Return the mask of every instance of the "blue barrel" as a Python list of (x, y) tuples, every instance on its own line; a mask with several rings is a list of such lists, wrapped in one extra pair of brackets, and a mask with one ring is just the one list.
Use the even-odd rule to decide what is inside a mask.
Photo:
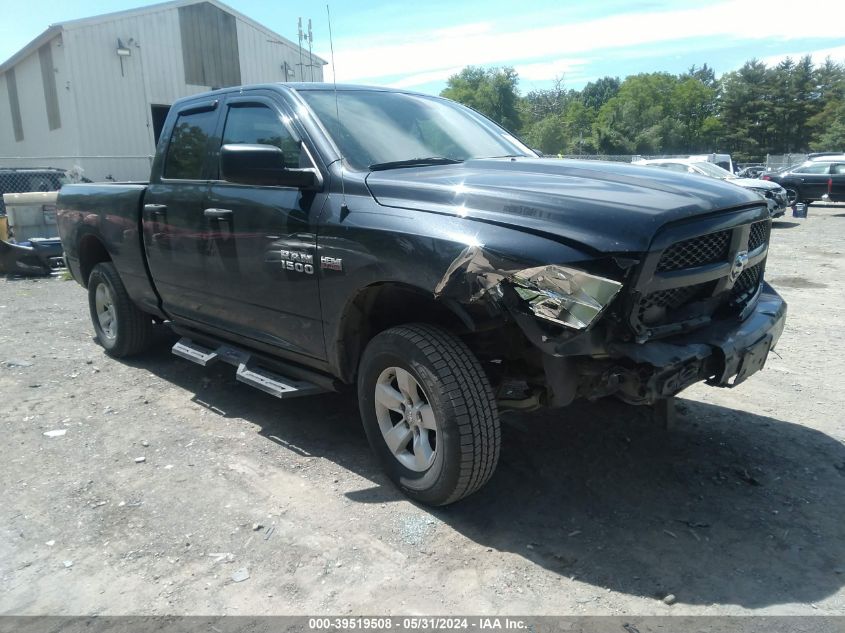
[(808, 205), (801, 203), (796, 203), (792, 208), (792, 216), (796, 218), (806, 218), (808, 210)]

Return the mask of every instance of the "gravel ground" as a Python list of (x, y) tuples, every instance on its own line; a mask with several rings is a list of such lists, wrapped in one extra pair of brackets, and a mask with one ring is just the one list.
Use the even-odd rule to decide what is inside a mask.
[(93, 341), (83, 289), (63, 280), (0, 279), (0, 400), (4, 454), (0, 466), (0, 614), (564, 614), (845, 614), (845, 365), (842, 320), (845, 309), (845, 207), (813, 205), (808, 219), (777, 222), (767, 277), (791, 304), (787, 329), (764, 371), (732, 391), (697, 386), (682, 394), (678, 428), (667, 434), (643, 410), (610, 401), (508, 418), (498, 473), (480, 493), (449, 509), (431, 510), (410, 503), (381, 475), (370, 456), (352, 396), (330, 395), (281, 402), (236, 382), (230, 366), (203, 369), (169, 354), (174, 336), (162, 327), (154, 351), (128, 363), (109, 359)]

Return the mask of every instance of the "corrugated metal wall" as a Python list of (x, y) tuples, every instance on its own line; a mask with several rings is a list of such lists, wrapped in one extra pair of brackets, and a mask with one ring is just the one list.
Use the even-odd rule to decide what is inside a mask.
[(220, 88), (241, 85), (240, 64), (235, 16), (209, 3), (199, 3), (178, 8), (181, 35), (183, 63), (185, 67), (185, 83)]
[[(44, 157), (31, 160), (23, 160), (13, 166), (52, 166), (58, 162), (49, 159), (55, 156), (78, 154), (77, 132), (73, 123), (75, 116), (74, 96), (67, 86), (69, 75), (63, 39), (58, 35), (18, 63), (14, 68), (15, 83), (20, 110), (20, 130), (23, 140), (16, 140), (16, 126), (9, 98), (8, 71), (0, 76), (0, 149), (0, 157), (21, 156), (33, 156)], [(46, 80), (52, 75), (53, 89), (46, 93)], [(9, 160), (0, 160), (1, 166), (11, 166)]]
[[(17, 85), (21, 106), (24, 141), (15, 143), (5, 76), (0, 75), (0, 167), (15, 163), (2, 158), (13, 156), (51, 156), (53, 160), (16, 161), (20, 163), (68, 167), (77, 164), (83, 167), (85, 176), (97, 180), (110, 176), (116, 179), (146, 180), (155, 144), (150, 104), (172, 104), (176, 99), (208, 90), (213, 86), (187, 83), (178, 6), (159, 10), (67, 25), (62, 35), (50, 44), (54, 71), (59, 127), (51, 131), (40, 59), (37, 51), (16, 66)], [(296, 73), (287, 80), (300, 80), (298, 47), (249, 22), (233, 16), (217, 20), (221, 24), (234, 19), (238, 57), (229, 56), (218, 64), (224, 78), (232, 79), (236, 73), (231, 64), (237, 61), (240, 84), (285, 81), (285, 67)], [(129, 57), (117, 56), (117, 39), (132, 51)], [(305, 80), (310, 79), (307, 49), (303, 54)], [(322, 66), (314, 66), (314, 79), (322, 82)], [(277, 25), (294, 30), (295, 22), (292, 18), (289, 25)], [(233, 50), (231, 43), (220, 52)]]
[[(309, 60), (307, 48), (302, 51), (300, 68), (300, 53), (297, 45), (285, 40), (279, 40), (272, 32), (258, 29), (239, 19), (237, 23), (239, 47), (241, 60), (241, 77), (244, 84), (287, 81), (311, 81), (311, 69), (308, 68)], [(323, 66), (315, 57), (313, 63), (313, 73), (314, 81), (323, 82)], [(290, 71), (285, 79), (285, 67)], [(291, 18), (291, 27), (296, 26)]]

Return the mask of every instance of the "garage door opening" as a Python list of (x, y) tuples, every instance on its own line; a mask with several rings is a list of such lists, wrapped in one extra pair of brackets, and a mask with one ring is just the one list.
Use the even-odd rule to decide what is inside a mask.
[(163, 105), (151, 104), (151, 115), (155, 142), (157, 146), (170, 106), (168, 105)]

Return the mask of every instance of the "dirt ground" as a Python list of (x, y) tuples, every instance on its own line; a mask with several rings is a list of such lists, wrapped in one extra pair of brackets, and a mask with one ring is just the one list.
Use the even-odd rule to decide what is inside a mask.
[[(169, 354), (174, 336), (162, 328), (154, 352), (132, 362), (111, 361), (93, 341), (84, 291), (72, 281), (0, 279), (0, 413), (3, 455), (0, 463), (0, 614), (710, 614), (845, 614), (845, 358), (843, 352), (845, 301), (845, 206), (812, 206), (808, 220), (786, 218), (775, 225), (767, 278), (790, 302), (788, 326), (766, 369), (732, 391), (697, 386), (682, 394), (678, 428), (667, 434), (643, 410), (617, 403), (583, 404), (565, 410), (506, 417), (502, 455), (497, 474), (480, 493), (448, 509), (430, 510), (410, 503), (383, 477), (371, 459), (352, 396), (336, 394), (282, 402), (236, 382), (231, 366), (202, 369)], [(669, 593), (677, 598), (671, 607), (661, 600)]]

